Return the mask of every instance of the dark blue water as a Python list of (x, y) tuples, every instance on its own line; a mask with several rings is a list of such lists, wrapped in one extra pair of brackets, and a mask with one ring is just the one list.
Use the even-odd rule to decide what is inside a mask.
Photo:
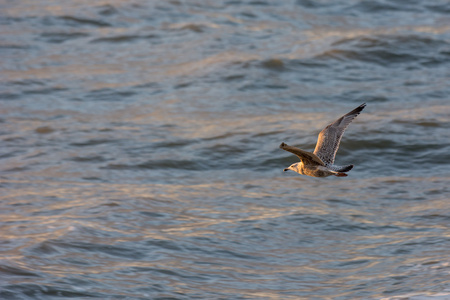
[[(450, 4), (445, 1), (193, 1), (3, 1), (0, 6), (0, 299), (377, 299), (450, 300)], [(368, 106), (346, 131), (335, 163), (356, 165), (347, 178), (313, 178), (281, 171), (295, 161), (296, 157), (278, 148), (282, 141), (312, 152), (320, 129), (365, 101)]]

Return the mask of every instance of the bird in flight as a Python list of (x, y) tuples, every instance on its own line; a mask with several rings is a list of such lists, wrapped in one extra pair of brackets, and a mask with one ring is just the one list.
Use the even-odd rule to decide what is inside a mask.
[(283, 142), (280, 146), (280, 148), (296, 155), (301, 161), (293, 164), (284, 170), (285, 171), (291, 170), (303, 175), (315, 177), (326, 177), (332, 175), (339, 177), (344, 177), (349, 176), (345, 173), (352, 169), (353, 165), (338, 166), (334, 165), (335, 156), (338, 149), (343, 134), (345, 130), (355, 117), (356, 118), (365, 107), (365, 102), (363, 104), (338, 119), (324, 128), (319, 134), (317, 143), (314, 152), (310, 152), (288, 145)]

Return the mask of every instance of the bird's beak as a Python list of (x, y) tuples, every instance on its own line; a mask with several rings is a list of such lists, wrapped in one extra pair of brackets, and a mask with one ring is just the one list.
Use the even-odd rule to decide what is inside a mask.
[(286, 168), (283, 170), (284, 172), (289, 170), (290, 169)]

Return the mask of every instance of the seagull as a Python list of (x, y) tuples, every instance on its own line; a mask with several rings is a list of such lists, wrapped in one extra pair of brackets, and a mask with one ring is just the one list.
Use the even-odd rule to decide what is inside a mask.
[(281, 142), (280, 148), (296, 155), (301, 161), (293, 164), (284, 170), (285, 171), (291, 170), (300, 174), (315, 177), (327, 177), (331, 175), (339, 177), (344, 177), (349, 176), (345, 173), (352, 169), (353, 165), (338, 166), (334, 165), (335, 156), (339, 146), (343, 133), (348, 126), (361, 112), (365, 108), (366, 104), (364, 103), (358, 107), (338, 119), (324, 128), (319, 134), (317, 143), (313, 153), (282, 143)]

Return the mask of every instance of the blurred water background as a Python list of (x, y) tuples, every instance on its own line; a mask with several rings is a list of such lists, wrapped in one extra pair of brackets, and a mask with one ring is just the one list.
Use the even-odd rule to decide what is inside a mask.
[[(450, 299), (450, 1), (360, 0), (171, 0), (167, 1), (6, 0), (0, 1), (0, 299), (412, 299)], [(347, 128), (335, 163), (356, 165), (347, 178), (312, 178), (281, 170), (296, 161), (296, 157), (277, 148), (282, 141), (312, 151), (321, 128), (365, 101), (367, 109)]]

